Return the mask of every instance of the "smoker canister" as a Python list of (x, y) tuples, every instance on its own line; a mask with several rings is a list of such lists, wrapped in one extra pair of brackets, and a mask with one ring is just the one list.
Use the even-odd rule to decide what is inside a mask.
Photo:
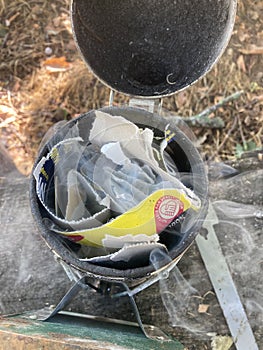
[[(75, 40), (84, 59), (92, 71), (102, 82), (113, 90), (118, 91), (133, 97), (148, 99), (159, 98), (173, 94), (191, 85), (210, 70), (224, 50), (232, 32), (236, 7), (236, 0), (223, 0), (214, 2), (209, 0), (188, 1), (182, 0), (172, 1), (164, 0), (134, 1), (100, 0), (73, 0), (71, 6), (71, 18)], [(131, 285), (136, 285), (148, 279), (155, 278), (161, 270), (170, 269), (189, 247), (198, 233), (206, 214), (208, 185), (204, 164), (194, 145), (178, 127), (172, 117), (164, 118), (153, 112), (131, 107), (111, 107), (103, 107), (100, 111), (113, 116), (120, 116), (133, 123), (142, 129), (147, 128), (152, 131), (155, 138), (163, 138), (168, 125), (172, 135), (164, 152), (166, 156), (179, 172), (186, 175), (184, 184), (189, 187), (200, 198), (201, 208), (197, 215), (192, 216), (190, 210), (183, 218), (186, 229), (178, 235), (181, 226), (180, 217), (172, 221), (159, 232), (159, 240), (166, 249), (168, 258), (159, 263), (160, 268), (156, 271), (145, 251), (142, 259), (135, 252), (135, 258), (128, 261), (111, 259), (87, 260), (83, 259), (83, 250), (81, 245), (51, 230), (45, 219), (49, 216), (37, 193), (35, 176), (31, 178), (30, 192), (32, 213), (42, 236), (54, 253), (70, 266), (95, 279), (110, 281), (123, 281)], [(34, 168), (34, 172), (42, 158), (47, 156), (51, 144), (62, 141), (73, 127), (77, 124), (81, 139), (85, 140), (96, 115), (96, 111), (90, 111), (64, 125), (39, 152)]]

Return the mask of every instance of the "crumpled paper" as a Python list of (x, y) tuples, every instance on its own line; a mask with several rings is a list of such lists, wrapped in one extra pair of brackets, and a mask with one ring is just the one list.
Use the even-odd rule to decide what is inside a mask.
[[(121, 249), (125, 244), (142, 243), (156, 244), (158, 240), (158, 229), (153, 225), (157, 208), (160, 212), (158, 219), (164, 220), (158, 227), (163, 227), (175, 217), (191, 207), (195, 210), (199, 210), (201, 202), (194, 192), (185, 186), (176, 175), (176, 168), (171, 172), (167, 171), (164, 153), (167, 144), (165, 137), (160, 144), (159, 150), (153, 146), (154, 140), (153, 131), (147, 128), (141, 129), (133, 123), (120, 116), (113, 116), (100, 111), (95, 111), (96, 116), (89, 134), (89, 138), (85, 141), (80, 137), (77, 123), (69, 132), (69, 136), (62, 141), (52, 145), (49, 153), (41, 159), (34, 172), (38, 197), (48, 214), (45, 220), (46, 225), (53, 231), (67, 236), (77, 242), (114, 249)], [(140, 225), (132, 230), (133, 219), (125, 229), (117, 226), (114, 230), (107, 232), (116, 219), (116, 225), (125, 221), (117, 219), (130, 212), (136, 217), (135, 207), (139, 210), (153, 210), (151, 226), (147, 222), (142, 224), (143, 215), (140, 214)], [(157, 193), (161, 195), (152, 208), (145, 200)], [(96, 228), (105, 228), (105, 234), (98, 230), (99, 238), (93, 239), (89, 238), (89, 230), (96, 234)], [(149, 230), (145, 233), (144, 228), (148, 226)], [(146, 203), (144, 207), (140, 207), (140, 203)], [(165, 219), (159, 217), (163, 214)], [(148, 212), (145, 217), (150, 217)]]

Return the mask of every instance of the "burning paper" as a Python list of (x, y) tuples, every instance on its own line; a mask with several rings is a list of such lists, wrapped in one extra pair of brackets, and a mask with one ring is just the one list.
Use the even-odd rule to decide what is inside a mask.
[(154, 133), (148, 128), (140, 129), (133, 123), (119, 116), (113, 116), (100, 111), (95, 111), (96, 116), (89, 131), (89, 137), (84, 141), (80, 134), (77, 123), (69, 132), (69, 136), (51, 147), (50, 151), (39, 163), (34, 171), (38, 197), (47, 213), (45, 222), (52, 231), (63, 235), (74, 241), (91, 246), (113, 249), (120, 249), (126, 245), (139, 243), (156, 244), (159, 238), (158, 234), (177, 218), (184, 214), (189, 209), (197, 211), (201, 208), (201, 200), (174, 175), (177, 171), (174, 166), (173, 173), (169, 172), (165, 166), (164, 151), (167, 143), (164, 136), (163, 142), (159, 145), (159, 154), (157, 148), (153, 146), (154, 140)]

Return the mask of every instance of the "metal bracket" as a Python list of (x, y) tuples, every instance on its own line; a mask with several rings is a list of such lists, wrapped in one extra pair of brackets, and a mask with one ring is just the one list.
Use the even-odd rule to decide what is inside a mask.
[(203, 227), (207, 229), (208, 233), (206, 238), (200, 235), (196, 237), (196, 242), (212, 283), (232, 336), (237, 350), (258, 350), (258, 347), (247, 317), (246, 313), (242, 304), (230, 272), (219, 243), (214, 227), (219, 222), (215, 211), (211, 202), (209, 204), (208, 214), (204, 223)]
[(130, 107), (139, 108), (146, 110), (152, 113), (155, 113), (160, 114), (162, 109), (162, 104), (163, 100), (161, 99), (147, 99), (131, 98), (129, 102), (129, 105)]
[[(161, 98), (154, 98), (156, 99), (151, 98), (145, 99), (147, 98), (139, 98), (131, 97), (129, 101), (129, 107), (140, 108), (145, 110), (151, 113), (154, 113), (161, 114), (163, 99)], [(112, 106), (113, 104), (115, 93), (113, 90), (110, 90), (109, 102), (109, 106)]]
[(52, 311), (45, 309), (41, 311), (38, 315), (37, 319), (41, 321), (49, 321), (58, 314), (70, 315), (75, 316), (79, 316), (82, 314), (70, 313), (61, 310), (68, 305), (72, 300), (82, 289), (86, 289), (86, 290), (90, 288), (102, 295), (109, 295), (113, 298), (121, 297), (121, 293), (111, 294), (112, 291), (124, 291), (123, 295), (128, 296), (133, 309), (134, 313), (136, 317), (137, 323), (126, 321), (109, 318), (99, 317), (86, 315), (82, 315), (82, 317), (87, 318), (91, 318), (94, 320), (99, 320), (105, 322), (115, 323), (130, 326), (139, 326), (144, 335), (148, 338), (153, 340), (164, 341), (172, 341), (172, 339), (160, 329), (158, 327), (151, 325), (143, 324), (138, 308), (132, 293), (128, 286), (123, 282), (113, 282), (113, 283), (105, 281), (101, 288), (94, 285), (90, 282), (90, 278), (87, 276), (83, 276), (76, 282), (74, 284), (68, 291), (57, 305)]

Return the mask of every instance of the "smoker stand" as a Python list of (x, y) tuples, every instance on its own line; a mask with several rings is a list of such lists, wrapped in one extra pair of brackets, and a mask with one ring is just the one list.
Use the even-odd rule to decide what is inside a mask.
[[(143, 324), (135, 301), (133, 296), (133, 292), (124, 282), (112, 283), (107, 282), (101, 283), (98, 288), (89, 277), (84, 276), (74, 283), (72, 287), (53, 310), (46, 308), (32, 312), (27, 312), (23, 314), (10, 316), (0, 319), (0, 350), (13, 349), (24, 349), (28, 350), (43, 349), (54, 350), (59, 349), (68, 350), (81, 349), (98, 350), (103, 349), (130, 350), (134, 349), (139, 350), (151, 349), (152, 350), (183, 350), (184, 348), (182, 344), (166, 335), (162, 330), (155, 326)], [(90, 287), (100, 294), (111, 294), (112, 298), (119, 298), (128, 295), (138, 323), (103, 317), (94, 316), (66, 311), (61, 310), (77, 295), (79, 291)]]
[[(168, 271), (161, 276), (157, 276), (133, 288), (129, 288), (126, 283), (106, 280), (97, 280), (70, 267), (59, 258), (55, 257), (63, 268), (71, 282), (73, 282), (72, 286), (56, 306), (28, 312), (18, 315), (11, 315), (0, 318), (0, 350), (14, 349), (37, 350), (77, 349), (100, 350), (143, 350), (147, 349), (156, 350), (183, 350), (184, 346), (180, 342), (166, 334), (156, 326), (143, 323), (134, 296), (157, 281), (158, 279), (167, 277)], [(62, 310), (80, 293), (78, 292), (91, 290), (103, 298), (108, 297), (117, 301), (119, 298), (128, 297), (137, 322), (133, 322), (129, 321)], [(173, 263), (170, 268), (174, 267)]]

